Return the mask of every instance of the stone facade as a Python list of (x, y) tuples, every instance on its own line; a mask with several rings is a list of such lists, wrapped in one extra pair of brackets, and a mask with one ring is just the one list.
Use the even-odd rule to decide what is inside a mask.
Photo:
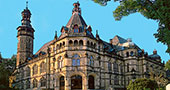
[(28, 7), (22, 12), (23, 19), (22, 24), (18, 29), (18, 44), (16, 78), (16, 86), (22, 90), (41, 90), (45, 89), (64, 90), (81, 90), (100, 89), (105, 90), (103, 89), (110, 90), (124, 90), (128, 84), (130, 80), (137, 78), (149, 77), (149, 72), (153, 71), (156, 73), (163, 73), (165, 76), (165, 71), (163, 70), (164, 66), (159, 55), (157, 55), (156, 49), (153, 54), (149, 55), (141, 49), (134, 43), (129, 38), (128, 40), (124, 39), (119, 36), (115, 36), (109, 43), (102, 40), (96, 30), (96, 37), (92, 33), (92, 28), (86, 24), (81, 15), (80, 5), (78, 2), (73, 4), (74, 6), (72, 13), (72, 16), (69, 21), (67, 25), (62, 27), (61, 31), (61, 35), (58, 37), (56, 33), (54, 40), (51, 41), (45, 44), (37, 53), (33, 55), (33, 48), (34, 30), (31, 25), (30, 20), (31, 14)]

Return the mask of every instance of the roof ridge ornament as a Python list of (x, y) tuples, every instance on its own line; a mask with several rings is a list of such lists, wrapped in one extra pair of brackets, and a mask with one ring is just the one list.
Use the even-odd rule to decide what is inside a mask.
[(73, 4), (74, 7), (72, 11), (72, 14), (77, 13), (81, 15), (81, 8), (79, 8), (80, 4), (78, 0), (77, 2)]
[(28, 9), (28, 0), (26, 2), (26, 9)]

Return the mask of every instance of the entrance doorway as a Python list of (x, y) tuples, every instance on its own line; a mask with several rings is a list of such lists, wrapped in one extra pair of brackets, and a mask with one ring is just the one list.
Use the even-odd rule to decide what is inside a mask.
[(89, 88), (90, 89), (95, 89), (95, 84), (94, 77), (91, 75), (90, 74), (88, 82)]
[(61, 76), (60, 79), (60, 90), (65, 90), (65, 83), (64, 76)]
[(78, 75), (74, 75), (76, 76), (72, 76), (71, 79), (71, 90), (79, 90), (80, 89), (81, 90), (82, 88), (82, 76)]

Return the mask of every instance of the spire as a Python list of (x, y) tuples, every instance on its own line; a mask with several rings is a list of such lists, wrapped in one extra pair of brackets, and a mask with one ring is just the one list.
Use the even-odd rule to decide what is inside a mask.
[(54, 39), (57, 40), (58, 36), (57, 38), (57, 31), (55, 31), (55, 35)]
[(74, 7), (72, 11), (72, 14), (77, 13), (81, 15), (81, 9), (79, 7), (80, 5), (78, 0), (77, 2), (73, 4)]
[(75, 24), (76, 25), (77, 23), (78, 27), (87, 27), (87, 25), (82, 16), (81, 15), (81, 9), (78, 7), (80, 6), (79, 2), (77, 2), (73, 4), (74, 7), (72, 11), (72, 15), (69, 21), (66, 26), (67, 28), (71, 28), (69, 27), (73, 28)]
[(96, 30), (96, 38), (99, 39), (98, 30)]
[(26, 9), (28, 9), (28, 1), (26, 1)]
[(23, 10), (25, 11), (22, 11), (21, 15), (22, 13), (22, 26), (26, 26), (31, 27), (31, 23), (30, 25), (31, 21), (30, 22), (31, 14), (31, 13), (29, 9), (28, 8), (28, 1), (26, 1), (26, 9)]

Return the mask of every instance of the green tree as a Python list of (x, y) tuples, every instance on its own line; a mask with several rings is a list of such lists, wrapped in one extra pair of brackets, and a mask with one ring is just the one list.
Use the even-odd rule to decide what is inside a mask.
[(168, 60), (165, 65), (165, 69), (166, 69), (170, 70), (170, 60)]
[[(167, 50), (165, 51), (168, 53), (170, 53), (170, 36), (169, 38), (170, 32), (170, 0), (114, 0), (116, 3), (116, 1), (120, 3), (120, 5), (115, 9), (117, 10), (113, 11), (113, 15), (115, 18), (115, 20), (120, 20), (125, 16), (127, 16), (133, 13), (139, 12), (140, 13), (147, 18), (150, 19), (158, 21), (159, 26), (157, 30), (157, 33), (154, 34), (155, 38), (157, 38), (157, 42), (159, 42), (163, 43), (163, 44), (168, 46)], [(108, 2), (112, 0), (93, 0), (94, 2), (99, 3), (99, 4), (104, 6), (107, 5)]]
[(13, 89), (9, 87), (9, 76), (11, 76), (13, 71), (14, 71), (15, 68), (16, 58), (12, 58), (11, 60), (2, 60), (2, 62), (0, 64), (0, 90), (13, 90)]
[(163, 88), (165, 88), (168, 83), (168, 82), (167, 78), (166, 80), (162, 73), (160, 74), (154, 74), (151, 70), (150, 75), (150, 79), (156, 81), (157, 85), (158, 85), (158, 89), (161, 90)]
[(129, 86), (128, 84), (127, 90), (141, 90), (149, 88), (150, 90), (154, 90), (158, 87), (157, 83), (153, 80), (145, 78), (140, 78), (136, 79), (133, 83), (133, 81), (130, 81)]

